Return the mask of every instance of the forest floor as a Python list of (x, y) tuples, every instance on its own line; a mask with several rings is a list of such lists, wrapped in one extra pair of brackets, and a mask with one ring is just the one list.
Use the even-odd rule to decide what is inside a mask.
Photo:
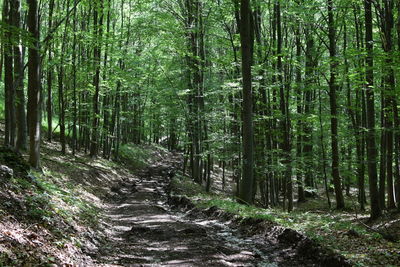
[[(178, 155), (174, 155), (160, 148), (150, 147), (136, 147), (124, 148), (125, 161), (113, 162), (101, 159), (92, 159), (82, 155), (63, 155), (59, 153), (59, 144), (45, 142), (43, 148), (43, 172), (31, 172), (26, 176), (19, 174), (7, 181), (2, 180), (0, 200), (0, 266), (176, 266), (279, 266), (311, 266), (311, 262), (296, 254), (294, 250), (270, 243), (267, 239), (250, 235), (210, 215), (189, 213), (184, 209), (172, 209), (174, 205), (169, 196), (170, 171), (178, 169), (181, 163)], [(5, 149), (1, 154), (1, 164), (11, 164), (11, 160), (26, 168), (23, 158)]]
[(241, 205), (236, 202), (232, 196), (234, 182), (228, 173), (226, 187), (222, 189), (222, 169), (215, 165), (212, 177), (213, 182), (212, 193), (206, 193), (203, 188), (197, 185), (186, 177), (181, 176), (174, 179), (172, 183), (178, 193), (186, 196), (196, 207), (205, 208), (210, 208), (214, 207), (225, 213), (243, 218), (264, 220), (294, 230), (339, 255), (345, 258), (352, 264), (356, 266), (400, 266), (400, 211), (386, 211), (379, 220), (369, 221), (369, 210), (361, 211), (357, 199), (357, 191), (352, 189), (349, 195), (345, 196), (346, 210), (338, 211), (334, 209), (335, 204), (334, 195), (330, 194), (332, 202), (332, 208), (328, 207), (325, 194), (322, 188), (312, 197), (308, 198), (306, 202), (299, 203), (295, 201), (295, 207), (293, 212), (287, 213), (280, 207), (266, 209)]
[(245, 237), (239, 237), (235, 230), (215, 220), (204, 217), (189, 217), (181, 212), (171, 210), (168, 204), (168, 190), (169, 180), (168, 171), (181, 164), (178, 160), (170, 160), (174, 157), (168, 157), (168, 160), (153, 164), (135, 176), (127, 178), (114, 189), (115, 193), (108, 199), (106, 217), (108, 242), (98, 251), (94, 251), (94, 256), (100, 255), (98, 262), (108, 266), (113, 264), (128, 266), (249, 266), (276, 266), (268, 261), (268, 257), (263, 251), (258, 249), (256, 243)]
[[(306, 213), (307, 217), (279, 212), (245, 208), (232, 203), (220, 189), (220, 180), (216, 179), (213, 190), (219, 194), (206, 194), (182, 175), (177, 174), (170, 183), (171, 171), (175, 173), (181, 166), (179, 155), (170, 153), (160, 147), (150, 146), (126, 146), (121, 149), (121, 161), (115, 162), (102, 159), (91, 159), (81, 154), (76, 156), (61, 154), (59, 144), (44, 142), (42, 152), (43, 172), (31, 172), (27, 175), (16, 172), (12, 179), (0, 178), (0, 266), (157, 266), (161, 265), (182, 266), (346, 266), (344, 258), (328, 252), (313, 240), (326, 244), (340, 255), (344, 250), (358, 266), (396, 266), (400, 255), (399, 242), (389, 242), (380, 237), (361, 228), (350, 227), (356, 232), (345, 232), (351, 225), (343, 223), (344, 227), (338, 227), (333, 222), (340, 214), (326, 216), (317, 212)], [(17, 167), (29, 173), (21, 159), (6, 150), (0, 153), (1, 166), (17, 162)], [(344, 246), (341, 250), (331, 244), (335, 241)], [(303, 227), (306, 223), (310, 227), (314, 225), (314, 232)], [(327, 235), (334, 235), (332, 239), (325, 239)], [(310, 235), (312, 241), (302, 234)], [(368, 260), (359, 262), (360, 257)], [(359, 255), (355, 259), (349, 255)]]

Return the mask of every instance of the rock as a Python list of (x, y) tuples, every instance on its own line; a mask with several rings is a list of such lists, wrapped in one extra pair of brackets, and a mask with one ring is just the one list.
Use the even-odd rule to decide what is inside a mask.
[(315, 242), (308, 238), (305, 238), (301, 241), (300, 241), (296, 249), (298, 254), (302, 256), (313, 257), (317, 257), (319, 253), (317, 244)]
[(9, 167), (4, 165), (0, 165), (0, 183), (5, 183), (13, 177), (14, 173), (13, 169), (9, 168)]
[(121, 191), (121, 188), (117, 185), (113, 185), (111, 188), (111, 192), (119, 194), (123, 193)]
[(199, 235), (205, 236), (207, 233), (205, 229), (200, 227), (198, 228), (187, 228), (180, 231), (178, 232), (186, 235), (192, 235), (201, 236)]
[(142, 234), (150, 232), (151, 230), (150, 228), (142, 226), (133, 226), (129, 232), (132, 234)]
[(23, 178), (27, 176), (30, 169), (29, 165), (25, 160), (20, 153), (16, 152), (12, 149), (8, 147), (0, 147), (0, 165), (5, 165), (11, 169), (13, 170), (13, 172), (14, 176), (18, 177)]
[(345, 235), (348, 235), (350, 237), (356, 237), (356, 238), (360, 237), (360, 234), (355, 230), (353, 229), (348, 230), (346, 233), (345, 231)]
[(168, 171), (168, 176), (171, 180), (175, 175), (175, 171), (171, 169)]
[(213, 206), (205, 210), (205, 214), (210, 215), (208, 216), (212, 216), (219, 211), (219, 208), (217, 206)]
[(287, 228), (278, 236), (278, 240), (281, 242), (291, 244), (296, 244), (300, 242), (305, 237), (296, 231), (292, 229)]
[(186, 197), (182, 196), (170, 196), (168, 200), (168, 204), (173, 207), (180, 208), (188, 210), (195, 208), (195, 206), (191, 201), (191, 200)]
[(316, 191), (311, 189), (305, 189), (304, 194), (306, 198), (317, 198), (318, 196)]

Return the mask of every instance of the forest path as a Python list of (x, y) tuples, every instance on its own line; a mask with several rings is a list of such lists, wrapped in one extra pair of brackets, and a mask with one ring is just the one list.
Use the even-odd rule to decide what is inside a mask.
[(264, 253), (260, 250), (266, 244), (257, 244), (254, 240), (241, 237), (235, 230), (225, 226), (216, 220), (211, 220), (203, 218), (186, 218), (185, 214), (171, 211), (166, 203), (168, 197), (166, 191), (168, 184), (168, 170), (170, 166), (159, 163), (152, 166), (138, 178), (131, 178), (113, 190), (118, 193), (108, 204), (109, 208), (107, 216), (109, 221), (108, 230), (109, 241), (99, 252), (98, 262), (103, 266), (231, 266), (277, 266), (276, 264), (270, 263)]

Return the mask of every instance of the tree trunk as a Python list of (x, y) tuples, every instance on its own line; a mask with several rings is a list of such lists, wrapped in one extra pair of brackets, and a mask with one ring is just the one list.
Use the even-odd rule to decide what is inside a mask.
[[(50, 41), (48, 54), (47, 79), (47, 106), (46, 104), (47, 110), (47, 138), (50, 143), (52, 140), (53, 127), (52, 122), (53, 118), (52, 101), (53, 103), (52, 94), (53, 74), (53, 68), (52, 63), (53, 57), (52, 52), (53, 54), (53, 45)], [(49, 15), (48, 28), (51, 29), (52, 27), (53, 22), (54, 4), (54, 0), (51, 0), (49, 4)]]
[[(399, 131), (395, 131), (395, 189), (396, 201), (398, 209), (400, 210), (400, 135)], [(394, 108), (394, 123), (395, 123), (394, 127), (395, 129), (399, 129), (400, 125), (400, 121), (398, 109), (397, 104), (398, 100), (396, 97), (395, 100), (393, 104)], [(398, 11), (397, 30), (398, 49), (400, 52), (400, 2), (398, 2), (397, 7)]]
[(377, 152), (375, 140), (375, 120), (374, 87), (374, 79), (373, 44), (373, 34), (372, 11), (372, 0), (364, 0), (365, 14), (365, 25), (366, 31), (365, 36), (365, 40), (367, 52), (366, 65), (366, 92), (367, 124), (367, 128), (368, 130), (366, 138), (367, 142), (367, 151), (369, 183), (371, 206), (371, 219), (375, 219), (381, 216), (382, 212), (379, 203), (379, 198), (377, 182), (378, 179), (377, 174), (377, 168), (376, 164), (377, 158)]
[(40, 121), (41, 95), (40, 72), (40, 65), (39, 42), (38, 4), (37, 0), (27, 0), (29, 9), (28, 14), (28, 27), (32, 40), (31, 47), (29, 48), (28, 77), (28, 112), (29, 116), (28, 119), (30, 143), (29, 160), (30, 165), (35, 168), (40, 168), (40, 146), (41, 136)]
[(94, 50), (95, 74), (93, 80), (93, 84), (95, 88), (95, 92), (93, 96), (93, 111), (92, 128), (92, 132), (90, 144), (90, 157), (96, 157), (98, 152), (98, 146), (99, 132), (98, 134), (100, 112), (99, 107), (100, 85), (101, 58), (101, 44), (103, 20), (103, 0), (96, 0), (95, 2), (93, 18), (94, 18), (95, 44)]
[(393, 170), (393, 136), (394, 138), (393, 129), (393, 122), (394, 110), (393, 110), (395, 99), (395, 76), (393, 66), (393, 41), (392, 32), (394, 25), (393, 11), (394, 5), (394, 1), (385, 0), (384, 3), (384, 18), (382, 27), (384, 35), (383, 46), (386, 56), (385, 60), (384, 85), (385, 107), (384, 111), (385, 121), (384, 133), (386, 137), (386, 168), (387, 190), (388, 201), (387, 205), (388, 209), (394, 209), (396, 206), (394, 193)]
[(252, 204), (253, 200), (253, 165), (254, 161), (253, 154), (253, 113), (252, 84), (251, 62), (252, 56), (251, 43), (252, 43), (250, 31), (251, 31), (250, 18), (251, 13), (249, 0), (241, 0), (240, 15), (241, 13), (241, 25), (240, 34), (241, 40), (242, 62), (243, 92), (243, 111), (242, 115), (243, 119), (243, 172), (240, 186), (239, 197), (239, 201), (248, 204)]
[[(304, 113), (307, 118), (312, 115), (313, 103), (313, 84), (315, 83), (314, 70), (316, 67), (316, 60), (314, 60), (315, 49), (315, 45), (313, 36), (311, 31), (308, 26), (306, 29), (306, 39), (305, 80), (305, 98)], [(308, 187), (314, 187), (314, 175), (313, 168), (314, 164), (313, 151), (313, 124), (311, 119), (304, 124), (304, 140), (303, 138), (304, 146), (303, 151), (305, 167), (306, 168), (305, 175), (305, 185)]]
[[(6, 146), (10, 146), (14, 147), (15, 143), (15, 102), (14, 104), (15, 97), (14, 82), (13, 59), (12, 32), (10, 28), (4, 31), (4, 72), (4, 79), (5, 101), (4, 105), (5, 113), (5, 130), (4, 143)], [(10, 0), (5, 0), (3, 3), (3, 24), (12, 26), (12, 5)]]
[(334, 19), (333, 6), (333, 0), (327, 0), (328, 10), (329, 45), (330, 61), (330, 69), (329, 92), (330, 101), (331, 117), (331, 136), (332, 158), (332, 174), (335, 191), (336, 201), (336, 209), (343, 209), (345, 206), (342, 189), (340, 173), (339, 168), (339, 155), (338, 132), (338, 122), (337, 99), (337, 91), (338, 87), (336, 79), (337, 69), (338, 62), (336, 56), (336, 28)]
[[(62, 154), (66, 154), (66, 127), (65, 123), (66, 107), (66, 97), (64, 81), (64, 71), (65, 73), (64, 63), (67, 46), (68, 38), (68, 30), (69, 16), (66, 20), (64, 30), (61, 47), (60, 63), (58, 67), (58, 90), (59, 96), (58, 94), (59, 108), (59, 118), (60, 134), (61, 150)], [(70, 4), (68, 0), (65, 8), (68, 12)]]
[[(77, 101), (78, 103), (77, 94), (77, 66), (76, 62), (77, 52), (76, 53), (77, 45), (77, 33), (76, 35), (77, 27), (77, 12), (75, 8), (73, 16), (73, 29), (74, 35), (73, 40), (73, 44), (72, 51), (73, 49), (72, 59), (73, 91), (73, 115), (72, 136), (72, 154), (75, 155), (77, 148), (78, 139), (77, 130), (78, 110)], [(77, 6), (77, 0), (74, 0), (74, 6)]]
[(296, 150), (297, 164), (297, 174), (298, 196), (298, 202), (305, 202), (304, 182), (303, 177), (304, 170), (303, 153), (303, 145), (304, 147), (303, 138), (303, 130), (304, 126), (303, 117), (303, 106), (302, 102), (303, 96), (301, 65), (301, 52), (302, 46), (301, 48), (300, 29), (300, 23), (301, 22), (297, 21), (298, 25), (296, 29), (296, 55), (297, 61), (296, 76), (297, 112), (299, 117), (297, 123), (297, 129), (298, 133), (297, 138), (297, 146)]
[[(14, 39), (17, 43), (14, 47), (14, 85), (16, 97), (15, 99), (16, 117), (17, 134), (16, 147), (17, 151), (23, 151), (27, 149), (27, 134), (26, 117), (25, 106), (24, 81), (24, 70), (23, 49), (21, 44), (21, 40), (20, 33), (17, 33)], [(13, 26), (17, 29), (21, 29), (21, 4), (20, 0), (12, 0), (12, 6)]]

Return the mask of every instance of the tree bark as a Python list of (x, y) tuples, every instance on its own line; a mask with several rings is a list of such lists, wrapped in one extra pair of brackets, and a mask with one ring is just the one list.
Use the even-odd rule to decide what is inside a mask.
[(345, 206), (342, 189), (340, 173), (339, 168), (339, 155), (338, 132), (338, 122), (337, 99), (337, 91), (338, 87), (336, 79), (337, 69), (338, 62), (336, 56), (336, 28), (334, 19), (333, 6), (333, 0), (327, 0), (328, 10), (328, 25), (329, 31), (328, 35), (329, 39), (330, 67), (329, 94), (330, 99), (331, 119), (331, 138), (332, 160), (332, 174), (335, 191), (336, 201), (336, 208), (341, 209), (345, 208)]
[(98, 152), (98, 146), (99, 132), (98, 134), (100, 112), (99, 107), (100, 85), (101, 58), (101, 44), (103, 20), (103, 4), (103, 0), (96, 0), (95, 2), (93, 18), (94, 18), (95, 43), (94, 51), (95, 73), (93, 80), (93, 84), (95, 88), (95, 92), (93, 96), (93, 111), (92, 128), (92, 132), (90, 144), (90, 157), (96, 157)]
[(394, 107), (393, 103), (395, 102), (395, 76), (393, 66), (393, 41), (392, 32), (394, 25), (393, 11), (394, 5), (394, 1), (388, 0), (384, 0), (384, 21), (382, 26), (384, 35), (383, 46), (386, 56), (385, 60), (384, 85), (385, 105), (384, 113), (385, 119), (385, 125), (383, 134), (385, 134), (386, 140), (386, 168), (387, 190), (388, 201), (387, 205), (388, 209), (394, 209), (396, 206), (394, 193), (393, 170), (393, 147), (394, 145), (393, 140), (394, 136), (393, 132), (394, 120)]
[[(47, 138), (50, 143), (52, 141), (53, 127), (52, 123), (53, 117), (53, 104), (52, 93), (53, 77), (54, 73), (52, 63), (53, 65), (53, 50), (53, 45), (50, 41), (48, 55), (47, 77), (47, 101), (46, 105), (47, 111)], [(54, 4), (54, 0), (51, 0), (49, 4), (49, 14), (48, 29), (52, 29), (53, 22)]]
[(239, 201), (248, 204), (252, 204), (253, 200), (253, 165), (254, 161), (253, 152), (253, 110), (252, 87), (252, 79), (251, 64), (252, 54), (251, 43), (252, 43), (250, 31), (251, 31), (250, 18), (251, 13), (249, 0), (241, 0), (240, 14), (241, 16), (241, 25), (240, 34), (241, 40), (242, 62), (243, 92), (243, 115), (242, 113), (243, 121), (243, 174), (240, 185), (239, 197)]
[[(16, 151), (23, 151), (27, 149), (27, 134), (26, 117), (25, 106), (24, 81), (24, 70), (23, 49), (21, 43), (20, 33), (18, 32), (14, 39), (16, 43), (14, 46), (14, 85), (16, 97), (15, 98), (16, 120), (17, 133), (16, 146)], [(21, 1), (19, 0), (12, 1), (12, 6), (13, 26), (17, 29), (22, 30), (21, 23)]]
[[(4, 41), (3, 39), (4, 47), (4, 79), (5, 101), (4, 105), (5, 113), (5, 130), (4, 143), (6, 146), (10, 146), (14, 147), (15, 135), (15, 102), (14, 104), (15, 97), (14, 82), (13, 59), (12, 32), (11, 28), (9, 28), (4, 31)], [(5, 0), (3, 3), (3, 22), (5, 25), (12, 26), (12, 5), (10, 0)]]
[(30, 143), (29, 160), (30, 165), (35, 168), (40, 168), (40, 146), (41, 136), (40, 121), (41, 95), (40, 72), (39, 36), (38, 8), (38, 4), (37, 0), (27, 0), (29, 9), (28, 14), (28, 26), (29, 32), (32, 38), (32, 45), (29, 49), (28, 78), (28, 112), (29, 116), (28, 119)]
[(368, 130), (366, 138), (367, 142), (367, 150), (369, 185), (371, 205), (371, 213), (370, 215), (371, 219), (375, 219), (381, 216), (382, 212), (379, 203), (379, 198), (377, 182), (378, 179), (376, 162), (377, 158), (377, 152), (375, 140), (375, 120), (374, 79), (373, 42), (373, 34), (372, 11), (372, 0), (364, 0), (365, 14), (365, 40), (367, 52), (366, 65), (366, 97), (367, 119), (367, 128)]

